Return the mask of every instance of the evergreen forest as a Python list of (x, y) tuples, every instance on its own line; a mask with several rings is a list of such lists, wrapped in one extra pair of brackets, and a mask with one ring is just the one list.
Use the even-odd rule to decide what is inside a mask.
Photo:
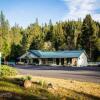
[(90, 14), (86, 15), (84, 19), (78, 19), (76, 22), (75, 20), (59, 21), (54, 24), (53, 23), (51, 19), (47, 22), (49, 23), (44, 23), (41, 25), (39, 24), (38, 19), (37, 17), (36, 20), (34, 23), (30, 23), (30, 25), (25, 28), (22, 27), (17, 24), (11, 27), (9, 22), (6, 18), (2, 11), (0, 13), (0, 52), (2, 52), (2, 59), (6, 60), (4, 61), (9, 61), (14, 60), (14, 61), (28, 50), (38, 50), (49, 51), (68, 50), (85, 50), (88, 56), (89, 61), (100, 61), (100, 22), (93, 20), (91, 15)]

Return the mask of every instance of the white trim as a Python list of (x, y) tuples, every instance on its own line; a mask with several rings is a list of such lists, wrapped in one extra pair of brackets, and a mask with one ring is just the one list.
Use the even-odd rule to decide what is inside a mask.
[(0, 57), (2, 57), (1, 51), (0, 53)]

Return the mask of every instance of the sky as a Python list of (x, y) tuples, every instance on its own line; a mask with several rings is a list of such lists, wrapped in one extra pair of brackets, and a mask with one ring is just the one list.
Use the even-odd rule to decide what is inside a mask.
[(38, 18), (40, 24), (48, 23), (50, 19), (51, 19), (53, 23), (57, 22), (58, 21), (64, 21), (69, 19), (70, 20), (78, 20), (78, 18), (82, 18), (83, 19), (86, 15), (87, 14), (91, 14), (92, 18), (95, 20), (100, 22), (100, 0), (0, 0), (0, 11), (3, 11), (4, 14), (9, 21), (9, 22), (11, 26), (15, 25), (15, 23), (19, 24), (20, 26), (27, 27), (29, 24), (34, 23), (36, 18)]

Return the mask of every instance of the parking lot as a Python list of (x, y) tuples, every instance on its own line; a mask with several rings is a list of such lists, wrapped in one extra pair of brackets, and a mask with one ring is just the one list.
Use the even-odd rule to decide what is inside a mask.
[(17, 68), (21, 75), (22, 74), (37, 76), (41, 76), (48, 77), (57, 78), (68, 79), (72, 79), (81, 81), (94, 82), (100, 83), (100, 67), (69, 67), (65, 66), (67, 67), (59, 66), (42, 66), (26, 65), (16, 65), (15, 67)]

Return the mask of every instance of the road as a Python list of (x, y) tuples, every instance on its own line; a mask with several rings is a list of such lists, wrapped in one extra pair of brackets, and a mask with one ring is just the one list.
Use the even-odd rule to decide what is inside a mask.
[(55, 78), (70, 79), (79, 80), (77, 81), (82, 81), (93, 82), (100, 83), (100, 67), (71, 67), (55, 66), (39, 66), (25, 65), (26, 66), (19, 65), (14, 66), (16, 67), (21, 74), (26, 74), (36, 76), (41, 76)]

